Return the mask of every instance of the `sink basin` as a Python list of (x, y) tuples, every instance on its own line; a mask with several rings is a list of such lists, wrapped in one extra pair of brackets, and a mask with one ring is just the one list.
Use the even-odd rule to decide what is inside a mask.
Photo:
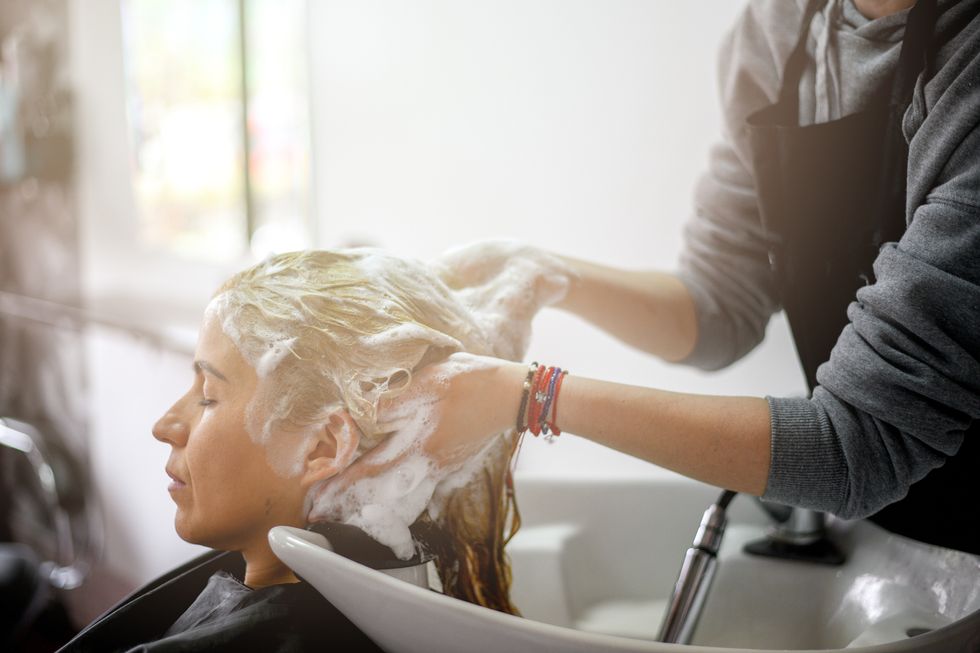
[[(729, 523), (719, 556), (718, 572), (692, 644), (715, 649), (855, 650), (889, 642), (906, 647), (880, 650), (956, 650), (948, 642), (930, 649), (930, 641), (953, 623), (966, 621), (955, 629), (972, 627), (977, 634), (971, 649), (980, 651), (980, 557), (928, 545), (891, 534), (869, 522), (831, 522), (831, 537), (849, 557), (843, 566), (835, 567), (754, 557), (742, 552), (744, 543), (764, 536), (769, 525), (764, 513), (747, 497), (737, 497), (729, 509)], [(650, 640), (656, 637), (681, 560), (695, 533), (701, 513), (719, 494), (717, 489), (666, 473), (659, 478), (617, 482), (520, 479), (518, 496), (525, 525), (509, 547), (514, 573), (512, 597), (527, 618), (581, 630)]]
[(509, 545), (514, 573), (512, 596), (525, 618), (493, 612), (398, 580), (340, 557), (296, 529), (278, 527), (269, 532), (273, 551), (385, 649), (394, 653), (585, 651), (686, 651), (698, 653), (776, 649), (865, 652), (939, 651), (949, 653), (980, 651), (980, 557), (918, 543), (886, 532), (868, 522), (833, 522), (832, 537), (849, 556), (843, 567), (830, 567), (747, 556), (741, 544), (764, 535), (767, 523), (760, 509), (745, 497), (736, 498), (729, 511), (729, 525), (719, 556), (719, 570), (691, 646), (653, 643), (670, 591), (704, 508), (717, 497), (718, 490), (677, 476), (664, 476), (611, 482), (518, 478), (518, 495), (525, 526)]

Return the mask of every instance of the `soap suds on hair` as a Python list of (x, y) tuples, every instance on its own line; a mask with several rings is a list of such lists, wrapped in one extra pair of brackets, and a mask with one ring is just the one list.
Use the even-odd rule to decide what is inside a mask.
[[(443, 469), (422, 451), (422, 444), (436, 429), (440, 406), (434, 395), (412, 389), (396, 403), (394, 408), (384, 411), (382, 424), (395, 430), (379, 448), (373, 451), (371, 464), (382, 471), (373, 475), (360, 478), (346, 485), (326, 484), (324, 491), (316, 497), (310, 517), (315, 521), (337, 521), (358, 526), (376, 540), (390, 547), (400, 559), (408, 559), (415, 553), (410, 527), (426, 509), (433, 519), (439, 520), (447, 502), (454, 492), (466, 486), (484, 470), (487, 456), (499, 445), (501, 436), (494, 437), (455, 469)], [(454, 354), (443, 364), (441, 373), (429, 380), (438, 384), (449, 383), (449, 376), (488, 365), (484, 359)], [(398, 462), (385, 470), (385, 465), (394, 461)]]
[[(440, 408), (435, 397), (414, 390), (411, 371), (459, 351), (517, 360), (523, 357), (530, 338), (532, 318), (542, 307), (561, 300), (567, 292), (572, 274), (558, 257), (508, 241), (495, 241), (452, 251), (430, 264), (394, 257), (377, 250), (364, 249), (335, 253), (298, 253), (295, 258), (335, 257), (358, 271), (362, 281), (336, 284), (335, 291), (319, 292), (307, 277), (317, 270), (291, 268), (286, 262), (256, 268), (255, 297), (232, 286), (213, 298), (205, 319), (219, 318), (223, 329), (255, 371), (260, 383), (247, 414), (249, 436), (269, 448), (270, 461), (277, 472), (289, 477), (301, 473), (306, 454), (315, 443), (315, 422), (305, 431), (286, 428), (299, 391), (315, 383), (334, 390), (338, 396), (313, 411), (323, 419), (338, 406), (346, 407), (364, 432), (359, 457), (383, 442), (372, 463), (398, 462), (377, 474), (344, 486), (326, 482), (308, 497), (310, 519), (337, 521), (356, 525), (404, 559), (416, 553), (409, 528), (426, 510), (438, 521), (451, 495), (471, 482), (485, 469), (490, 452), (501, 445), (501, 433), (455, 469), (442, 469), (424, 454), (421, 444), (433, 433)], [(315, 329), (332, 345), (329, 356), (322, 352), (305, 358), (296, 353)], [(479, 362), (477, 358), (451, 356), (437, 384)], [(377, 406), (387, 395), (404, 391), (399, 410), (378, 414)], [(308, 304), (318, 301), (330, 304), (330, 314), (318, 313)], [(383, 327), (354, 329), (354, 322), (377, 323)]]
[(317, 521), (337, 521), (357, 526), (381, 543), (389, 546), (400, 559), (410, 559), (415, 553), (413, 541), (409, 528), (426, 508), (435, 489), (436, 482), (431, 461), (419, 452), (413, 452), (402, 459), (397, 467), (379, 475), (362, 479), (352, 486), (343, 488), (328, 486), (326, 491), (317, 497), (310, 519)]
[(532, 319), (544, 307), (558, 303), (566, 296), (574, 273), (559, 257), (544, 251), (509, 240), (494, 240), (465, 245), (448, 251), (435, 261), (433, 267), (463, 305), (467, 307), (490, 340), (497, 356), (511, 360), (520, 360), (524, 355), (530, 340)]
[(265, 379), (282, 361), (291, 351), (290, 347), (296, 341), (296, 337), (288, 337), (277, 341), (272, 341), (268, 342), (266, 351), (261, 354), (258, 360), (254, 365), (256, 373), (260, 380)]

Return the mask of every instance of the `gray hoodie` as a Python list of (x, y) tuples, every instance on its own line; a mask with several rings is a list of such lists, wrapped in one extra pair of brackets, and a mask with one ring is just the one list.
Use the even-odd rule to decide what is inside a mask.
[[(907, 181), (906, 232), (899, 242), (885, 244), (874, 264), (876, 282), (860, 289), (848, 309), (849, 321), (827, 361), (817, 371), (818, 386), (810, 399), (768, 397), (772, 422), (772, 461), (765, 499), (827, 511), (848, 518), (866, 516), (903, 497), (911, 485), (958, 451), (965, 433), (980, 416), (980, 16), (980, 0), (939, 0), (936, 71), (928, 80), (919, 79), (902, 127), (910, 147)], [(724, 131), (695, 190), (695, 213), (687, 223), (679, 273), (695, 300), (699, 331), (697, 346), (685, 363), (716, 370), (742, 357), (762, 340), (768, 319), (779, 307), (760, 224), (744, 121), (749, 114), (776, 100), (783, 66), (798, 36), (806, 0), (751, 0), (723, 42), (718, 60)], [(810, 60), (800, 86), (800, 124), (822, 123), (861, 110), (896, 66), (908, 10), (870, 22), (856, 10), (852, 0), (830, 0), (811, 24), (808, 46)]]

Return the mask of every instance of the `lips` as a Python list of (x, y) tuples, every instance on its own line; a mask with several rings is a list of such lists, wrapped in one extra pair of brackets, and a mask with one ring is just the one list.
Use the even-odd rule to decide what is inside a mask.
[(172, 492), (173, 491), (178, 490), (186, 486), (186, 482), (181, 478), (177, 475), (168, 467), (165, 471), (172, 481), (168, 487), (168, 490)]

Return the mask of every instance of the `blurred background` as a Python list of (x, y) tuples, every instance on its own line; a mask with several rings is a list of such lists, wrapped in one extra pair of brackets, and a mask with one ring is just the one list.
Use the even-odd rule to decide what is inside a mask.
[[(728, 0), (493, 0), (4, 0), (0, 7), (0, 417), (0, 542), (21, 542), (40, 565), (48, 586), (23, 608), (19, 623), (42, 618), (67, 630), (87, 622), (129, 591), (200, 551), (176, 537), (164, 466), (169, 449), (151, 438), (150, 426), (193, 380), (190, 365), (199, 318), (210, 294), (225, 277), (274, 251), (370, 244), (424, 260), (454, 245), (483, 238), (510, 237), (570, 255), (632, 268), (675, 266), (695, 182), (720, 131), (715, 72), (717, 44), (745, 3)], [(537, 319), (529, 357), (562, 365), (577, 374), (684, 391), (755, 395), (804, 393), (804, 384), (783, 318), (772, 321), (764, 346), (721, 374), (669, 366), (629, 349), (569, 315), (547, 310)], [(555, 444), (528, 441), (520, 459), (519, 476), (623, 477), (669, 473), (568, 435)]]

